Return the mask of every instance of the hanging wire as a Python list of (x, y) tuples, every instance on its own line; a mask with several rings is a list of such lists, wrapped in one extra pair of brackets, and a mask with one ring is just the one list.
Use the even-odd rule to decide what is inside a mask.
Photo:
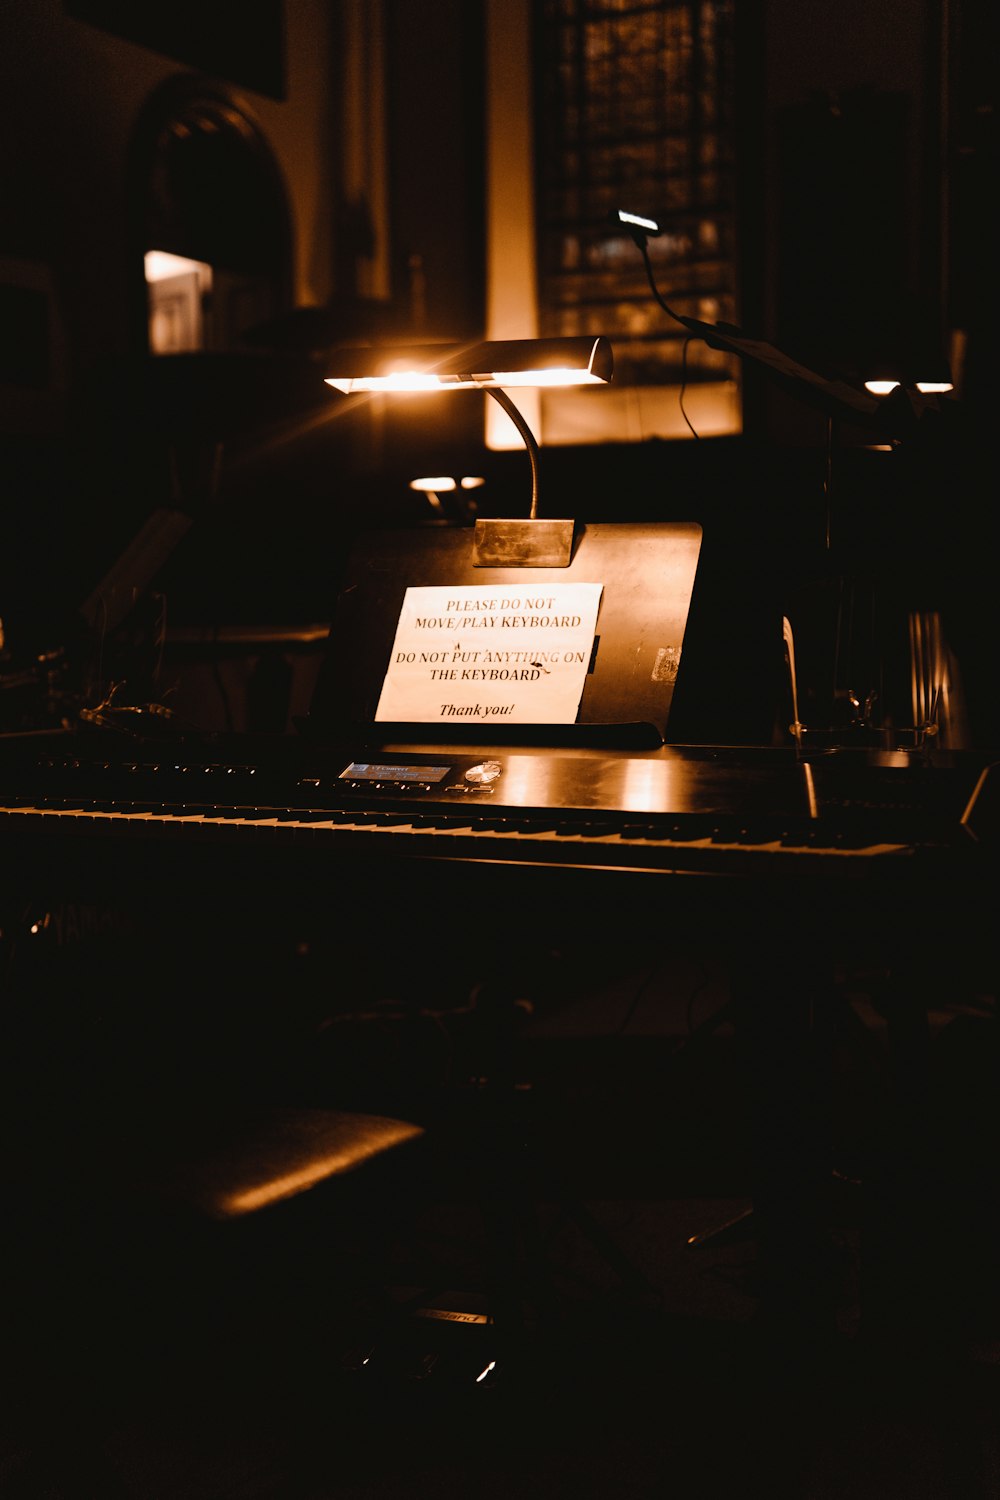
[[(641, 254), (649, 284), (655, 300), (664, 312), (686, 330), (686, 336), (682, 345), (681, 362), (681, 382), (679, 400), (681, 414), (694, 439), (700, 439), (700, 435), (689, 418), (685, 405), (685, 396), (687, 384), (687, 363), (688, 347), (693, 336), (687, 328), (684, 320), (665, 300), (657, 287), (648, 248), (648, 236), (641, 229), (629, 224), (624, 224)], [(611, 214), (616, 223), (622, 222), (617, 214)]]

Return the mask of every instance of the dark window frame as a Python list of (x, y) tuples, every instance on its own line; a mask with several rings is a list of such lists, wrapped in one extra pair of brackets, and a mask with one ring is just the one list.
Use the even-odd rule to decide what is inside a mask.
[[(699, 380), (739, 379), (738, 363), (732, 357), (688, 336), (655, 301), (641, 255), (629, 235), (612, 225), (609, 212), (620, 207), (660, 219), (664, 233), (647, 241), (650, 260), (659, 295), (679, 313), (707, 322), (738, 323), (736, 0), (534, 0), (532, 11), (536, 247), (539, 332), (544, 335), (602, 332), (615, 339), (616, 384), (661, 386)], [(658, 69), (668, 88), (658, 92), (642, 67)], [(645, 86), (645, 98), (628, 91), (630, 62), (632, 79)], [(669, 75), (683, 69), (676, 98), (669, 91)], [(642, 48), (657, 31), (658, 48)]]

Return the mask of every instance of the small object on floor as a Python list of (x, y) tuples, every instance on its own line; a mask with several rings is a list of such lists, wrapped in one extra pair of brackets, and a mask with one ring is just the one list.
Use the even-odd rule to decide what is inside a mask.
[(370, 1385), (403, 1389), (420, 1387), (443, 1393), (490, 1391), (497, 1387), (507, 1372), (510, 1357), (505, 1350), (509, 1334), (486, 1295), (478, 1291), (448, 1290), (438, 1293), (422, 1293), (409, 1299), (380, 1328), (345, 1354), (344, 1369)]

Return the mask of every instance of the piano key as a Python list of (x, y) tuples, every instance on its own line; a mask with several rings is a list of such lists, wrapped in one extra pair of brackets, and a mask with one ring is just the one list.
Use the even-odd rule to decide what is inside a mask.
[[(392, 855), (629, 869), (714, 871), (849, 867), (889, 856), (896, 860), (975, 841), (962, 816), (977, 770), (954, 775), (928, 767), (817, 766), (812, 780), (815, 797), (804, 797), (802, 767), (786, 757), (705, 750), (702, 754), (675, 751), (629, 763), (612, 758), (558, 764), (558, 757), (540, 756), (513, 764), (497, 799), (469, 795), (456, 765), (438, 783), (384, 784), (378, 793), (328, 770), (321, 776), (283, 775), (280, 766), (198, 766), (187, 760), (87, 761), (83, 755), (40, 757), (26, 767), (32, 794), (10, 774), (0, 816), (7, 826), (61, 828), (75, 836), (168, 837), (174, 847), (185, 839), (238, 847), (240, 839), (288, 850), (308, 846), (347, 852), (389, 850)], [(517, 805), (526, 793), (549, 799), (544, 805)], [(630, 807), (636, 787), (647, 806)]]
[(668, 856), (673, 848), (691, 857), (725, 852), (774, 855), (807, 854), (842, 856), (907, 852), (912, 847), (902, 842), (880, 842), (857, 835), (845, 838), (833, 829), (774, 830), (738, 825), (727, 831), (714, 824), (708, 832), (703, 819), (673, 820), (666, 824), (617, 823), (612, 818), (561, 820), (549, 814), (513, 817), (459, 813), (428, 816), (400, 811), (357, 809), (302, 810), (249, 807), (229, 808), (176, 806), (168, 808), (134, 804), (124, 807), (95, 803), (90, 806), (13, 805), (8, 801), (0, 813), (9, 820), (34, 819), (79, 831), (120, 831), (127, 825), (176, 837), (203, 833), (211, 838), (246, 832), (292, 836), (321, 833), (384, 840), (420, 839), (423, 846), (461, 841), (463, 846), (525, 844), (548, 846), (595, 845), (604, 853), (634, 851), (646, 861), (657, 852)]

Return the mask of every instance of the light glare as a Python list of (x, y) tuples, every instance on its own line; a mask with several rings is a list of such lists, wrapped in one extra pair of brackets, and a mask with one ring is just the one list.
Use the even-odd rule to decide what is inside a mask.
[(588, 370), (565, 368), (554, 368), (531, 371), (508, 372), (504, 371), (496, 372), (489, 375), (477, 375), (472, 378), (478, 383), (517, 387), (525, 386), (532, 387), (552, 386), (557, 387), (588, 384), (605, 384), (602, 380)]
[(448, 382), (436, 375), (417, 371), (397, 371), (385, 375), (352, 377), (343, 379), (327, 378), (325, 382), (347, 394), (362, 392), (376, 392), (380, 391), (401, 392), (431, 391), (443, 388)]
[(630, 213), (624, 210), (618, 210), (618, 219), (622, 224), (637, 227), (655, 234), (659, 232), (659, 224), (654, 220)]
[(211, 266), (206, 263), (179, 256), (166, 252), (154, 250), (146, 253), (144, 257), (144, 270), (146, 282), (150, 284), (175, 277), (195, 273), (211, 278)]
[[(938, 394), (944, 394), (950, 392), (955, 388), (951, 381), (916, 381), (913, 388), (923, 395)], [(887, 395), (900, 386), (900, 380), (881, 379), (865, 381), (865, 389), (873, 395), (880, 396)]]
[(332, 368), (343, 372), (324, 377), (327, 384), (343, 393), (370, 392), (400, 393), (408, 391), (433, 392), (437, 390), (554, 387), (609, 383), (614, 370), (611, 346), (602, 336), (544, 340), (511, 340), (465, 347), (428, 346), (405, 349), (343, 350), (330, 356)]
[(416, 478), (410, 481), (409, 487), (413, 490), (418, 491), (435, 493), (450, 492), (456, 490), (456, 483), (454, 478), (450, 476), (428, 476)]

